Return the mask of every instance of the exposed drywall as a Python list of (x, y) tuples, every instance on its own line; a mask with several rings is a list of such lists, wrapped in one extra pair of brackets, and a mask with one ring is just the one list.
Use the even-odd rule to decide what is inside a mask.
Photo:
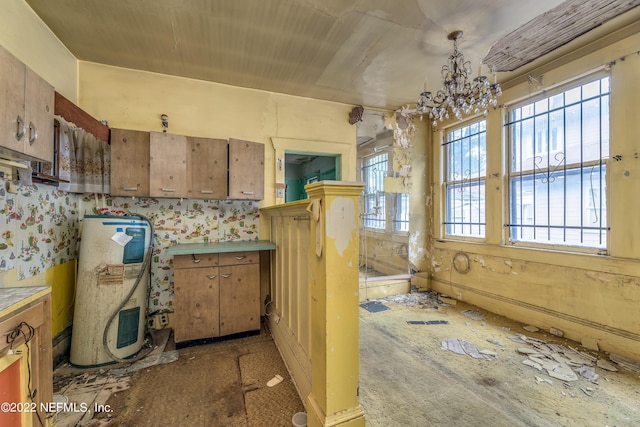
[[(637, 77), (640, 73), (640, 57), (637, 53), (640, 35), (636, 35), (548, 72), (541, 77), (542, 86), (523, 84), (507, 89), (499, 102), (507, 103), (526, 98), (533, 91), (549, 89), (561, 83), (596, 70), (611, 70), (611, 116), (610, 159), (607, 164), (607, 221), (609, 225), (607, 254), (567, 252), (554, 248), (545, 249), (525, 248), (503, 243), (509, 239), (503, 226), (506, 209), (507, 183), (504, 177), (503, 110), (490, 111), (487, 121), (486, 242), (449, 241), (439, 228), (434, 229), (434, 236), (427, 247), (431, 258), (429, 270), (433, 289), (515, 319), (546, 329), (553, 327), (564, 331), (566, 337), (579, 341), (583, 339), (595, 340), (602, 349), (640, 360), (640, 318), (636, 315), (640, 296), (640, 224), (636, 217), (640, 207), (637, 191), (640, 174), (640, 159), (637, 142), (640, 138), (640, 129), (636, 124), (640, 111), (636, 96), (640, 89)], [(440, 225), (444, 190), (440, 182), (440, 143), (444, 133), (437, 128), (432, 152), (434, 168), (431, 177), (434, 183), (433, 223)], [(469, 257), (469, 270), (451, 268), (453, 257), (460, 250)]]

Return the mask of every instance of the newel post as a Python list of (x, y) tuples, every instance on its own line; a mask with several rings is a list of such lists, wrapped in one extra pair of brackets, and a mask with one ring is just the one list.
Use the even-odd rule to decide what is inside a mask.
[(358, 216), (359, 208), (358, 199), (364, 186), (362, 183), (330, 181), (311, 184), (305, 187), (311, 203), (309, 209), (312, 213), (309, 264), (311, 291), (311, 392), (307, 398), (308, 425), (312, 427), (323, 426), (365, 426), (364, 414), (358, 400), (359, 370), (359, 355)]

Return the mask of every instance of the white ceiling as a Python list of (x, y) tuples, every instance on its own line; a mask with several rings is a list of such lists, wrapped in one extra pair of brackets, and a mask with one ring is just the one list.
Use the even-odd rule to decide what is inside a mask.
[[(434, 87), (440, 81), (440, 69), (453, 49), (446, 36), (453, 30), (465, 31), (458, 47), (475, 69), (494, 44), (536, 17), (559, 5), (558, 0), (282, 0), (25, 0), (73, 54), (80, 60), (302, 96), (370, 107), (393, 109), (415, 101), (424, 84), (425, 76)], [(633, 1), (596, 0), (601, 3), (637, 3)], [(515, 73), (499, 73), (499, 81), (511, 78)], [(589, 40), (583, 36), (581, 44)]]

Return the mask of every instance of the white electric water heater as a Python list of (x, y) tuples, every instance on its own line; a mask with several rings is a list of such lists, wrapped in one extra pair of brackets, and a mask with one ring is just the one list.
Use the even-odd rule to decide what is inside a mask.
[[(78, 265), (70, 358), (71, 364), (81, 367), (91, 367), (110, 363), (114, 361), (105, 348), (105, 343), (110, 353), (120, 359), (128, 358), (140, 350), (144, 341), (146, 312), (149, 281), (148, 263), (140, 278), (141, 269), (145, 266), (145, 257), (150, 249), (152, 227), (144, 217), (129, 216), (88, 215), (83, 218)], [(134, 286), (137, 286), (125, 304), (124, 300), (131, 293)], [(108, 326), (106, 338), (103, 334)]]

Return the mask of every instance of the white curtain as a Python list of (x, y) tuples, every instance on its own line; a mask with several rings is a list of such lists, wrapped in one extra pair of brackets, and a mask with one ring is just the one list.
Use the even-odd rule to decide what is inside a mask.
[(93, 193), (104, 194), (109, 193), (110, 171), (110, 146), (105, 142), (98, 139), (93, 135), (60, 118), (56, 118), (60, 125), (59, 177), (70, 182), (60, 182), (59, 189), (65, 191), (76, 193)]

